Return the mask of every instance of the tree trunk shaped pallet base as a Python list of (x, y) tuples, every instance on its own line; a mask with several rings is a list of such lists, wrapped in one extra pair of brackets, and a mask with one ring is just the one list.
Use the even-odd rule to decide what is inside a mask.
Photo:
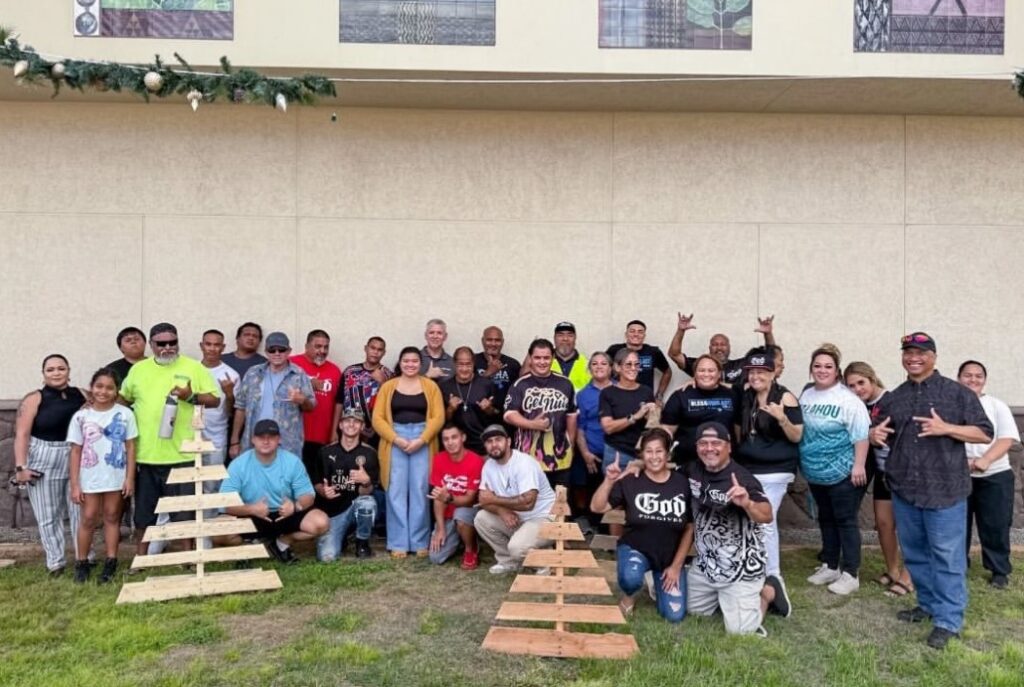
[(514, 581), (510, 593), (554, 595), (554, 602), (505, 601), (499, 609), (496, 621), (552, 622), (555, 628), (527, 628), (507, 626), (495, 626), (490, 629), (482, 645), (485, 649), (501, 653), (573, 658), (627, 659), (639, 653), (635, 638), (630, 634), (571, 632), (569, 623), (625, 624), (626, 620), (617, 605), (564, 603), (566, 595), (612, 596), (612, 592), (605, 578), (578, 575), (565, 576), (566, 569), (597, 568), (598, 564), (590, 550), (565, 550), (565, 541), (584, 541), (583, 534), (575, 523), (564, 521), (569, 512), (564, 486), (556, 489), (556, 501), (552, 511), (556, 521), (541, 526), (540, 537), (555, 541), (554, 550), (532, 549), (524, 561), (524, 567), (550, 567), (550, 576), (519, 574)]
[(180, 484), (194, 484), (194, 495), (160, 498), (156, 513), (195, 511), (195, 520), (146, 528), (144, 542), (194, 539), (194, 550), (148, 555), (136, 555), (130, 567), (140, 569), (179, 565), (195, 565), (195, 574), (152, 577), (140, 582), (124, 584), (117, 600), (117, 604), (159, 601), (190, 597), (279, 589), (282, 584), (275, 570), (251, 569), (206, 573), (204, 564), (213, 562), (238, 561), (270, 557), (262, 545), (254, 544), (208, 549), (203, 548), (204, 538), (256, 532), (251, 520), (224, 516), (211, 519), (204, 518), (204, 510), (244, 504), (238, 494), (203, 494), (203, 482), (224, 479), (228, 473), (222, 465), (204, 466), (202, 460), (203, 455), (214, 451), (214, 445), (203, 437), (202, 407), (196, 406), (192, 420), (194, 439), (182, 443), (181, 450), (194, 455), (194, 466), (172, 469), (167, 483)]

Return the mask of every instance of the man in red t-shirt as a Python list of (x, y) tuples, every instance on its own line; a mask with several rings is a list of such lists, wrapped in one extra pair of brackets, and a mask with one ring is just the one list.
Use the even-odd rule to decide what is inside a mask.
[(449, 423), (442, 429), (441, 438), (444, 450), (434, 454), (430, 478), (431, 494), (436, 525), (430, 541), (429, 560), (436, 564), (442, 564), (456, 552), (460, 543), (465, 547), (461, 566), (463, 570), (472, 570), (478, 567), (478, 546), (474, 523), (477, 497), (484, 463), (479, 455), (465, 448), (466, 435), (459, 425)]
[(302, 461), (312, 479), (318, 463), (320, 448), (330, 443), (335, 402), (340, 385), (341, 371), (339, 367), (327, 359), (330, 346), (330, 337), (324, 330), (316, 329), (308, 333), (303, 354), (293, 356), (290, 360), (303, 370), (309, 377), (314, 391), (316, 407), (303, 415), (304, 437)]

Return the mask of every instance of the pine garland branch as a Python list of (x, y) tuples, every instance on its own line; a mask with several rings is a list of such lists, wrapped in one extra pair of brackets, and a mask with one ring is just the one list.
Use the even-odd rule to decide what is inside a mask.
[(63, 84), (83, 92), (87, 89), (99, 91), (131, 92), (149, 102), (151, 97), (166, 98), (176, 94), (188, 95), (196, 90), (204, 101), (213, 102), (220, 98), (236, 103), (260, 103), (279, 107), (278, 95), (287, 103), (313, 105), (319, 97), (337, 97), (336, 86), (330, 79), (321, 75), (307, 74), (300, 77), (270, 77), (248, 68), (235, 69), (225, 55), (220, 60), (220, 73), (197, 72), (177, 51), (173, 55), (181, 68), (176, 69), (166, 65), (158, 54), (148, 66), (65, 58), (46, 59), (30, 46), (23, 46), (9, 28), (0, 25), (0, 64), (13, 67), (17, 78), (29, 85), (52, 85), (54, 98), (58, 95)]

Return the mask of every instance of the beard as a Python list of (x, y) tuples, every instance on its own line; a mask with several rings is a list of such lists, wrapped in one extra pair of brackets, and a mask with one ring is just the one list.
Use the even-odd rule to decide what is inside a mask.
[(156, 364), (164, 366), (172, 364), (178, 359), (179, 355), (177, 352), (172, 354), (168, 353), (169, 354), (155, 355), (154, 357), (154, 361)]

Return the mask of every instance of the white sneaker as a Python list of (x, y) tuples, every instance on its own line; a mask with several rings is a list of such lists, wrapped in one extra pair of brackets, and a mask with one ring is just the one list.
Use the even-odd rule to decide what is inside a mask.
[(847, 595), (859, 590), (860, 585), (857, 577), (853, 576), (846, 572), (843, 572), (838, 580), (828, 585), (827, 590), (838, 595)]
[(654, 580), (652, 571), (647, 571), (644, 576), (644, 581), (647, 588), (648, 593), (652, 601), (657, 602), (657, 597), (656, 592), (654, 586)]
[(842, 575), (838, 569), (830, 569), (827, 564), (821, 564), (812, 575), (807, 578), (807, 582), (818, 586), (832, 583), (838, 581)]
[(496, 563), (489, 568), (489, 573), (496, 575), (500, 575), (518, 571), (518, 566), (507, 564)]

